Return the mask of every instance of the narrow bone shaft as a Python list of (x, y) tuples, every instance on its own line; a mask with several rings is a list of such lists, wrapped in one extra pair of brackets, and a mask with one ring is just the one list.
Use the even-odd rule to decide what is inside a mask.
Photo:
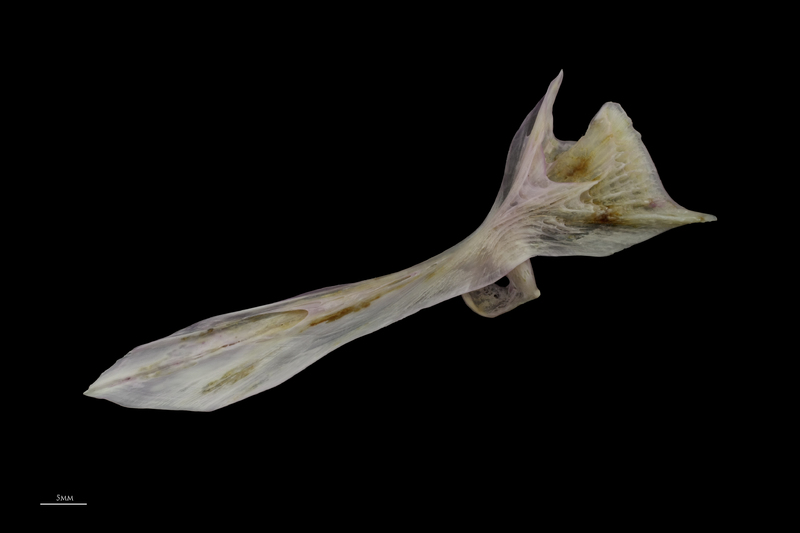
[[(160, 340), (136, 348), (101, 375), (85, 394), (107, 399), (129, 407), (210, 411), (258, 393), (282, 383), (325, 355), (348, 342), (378, 330), (435, 304), (492, 283), (514, 268), (515, 256), (496, 253), (503, 241), (479, 231), (436, 257), (400, 272), (356, 283), (315, 291), (277, 303), (207, 319)], [(499, 262), (498, 255), (508, 259)]]

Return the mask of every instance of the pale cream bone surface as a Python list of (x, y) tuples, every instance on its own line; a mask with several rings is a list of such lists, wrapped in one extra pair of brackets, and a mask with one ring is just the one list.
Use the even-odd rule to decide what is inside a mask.
[[(680, 225), (715, 220), (715, 216), (689, 211), (676, 204), (664, 189), (652, 161), (627, 115), (617, 103), (606, 103), (593, 118), (584, 136), (576, 142), (560, 141), (553, 136), (552, 106), (563, 76), (563, 71), (550, 85), (545, 96), (523, 122), (511, 143), (501, 188), (492, 209), (479, 228), (460, 243), (433, 258), (400, 272), (366, 281), (317, 290), (280, 302), (206, 319), (165, 338), (135, 348), (102, 374), (84, 394), (134, 408), (211, 411), (277, 386), (341, 345), (391, 324), (425, 308), (460, 295), (474, 312), (493, 318), (539, 296), (529, 258), (537, 256), (606, 256)], [(505, 288), (494, 283), (506, 275), (510, 282)]]

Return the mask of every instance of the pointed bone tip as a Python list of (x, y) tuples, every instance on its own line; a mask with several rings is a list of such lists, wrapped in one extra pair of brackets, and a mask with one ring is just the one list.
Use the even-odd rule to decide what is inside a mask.
[(535, 121), (527, 132), (528, 137), (538, 130), (539, 134), (553, 135), (552, 114), (552, 110), (563, 76), (563, 70), (561, 70), (556, 78), (553, 79), (549, 85), (545, 95), (537, 105), (539, 111), (536, 115)]
[(689, 211), (689, 215), (685, 217), (685, 224), (698, 223), (713, 222), (718, 219), (713, 215), (702, 213)]
[(100, 397), (100, 391), (107, 387), (108, 383), (104, 384), (103, 375), (102, 375), (92, 383), (83, 394), (89, 396), (96, 397)]
[(95, 388), (93, 384), (87, 390), (83, 392), (83, 395), (90, 397), (97, 398), (102, 398), (97, 388)]
[(113, 394), (115, 390), (115, 386), (107, 381), (102, 380), (102, 376), (89, 386), (87, 390), (83, 392), (83, 395), (94, 398), (101, 399), (109, 399)]
[(687, 214), (681, 215), (677, 217), (679, 225), (683, 225), (699, 223), (712, 222), (717, 220), (715, 216), (707, 214), (694, 212), (690, 212)]
[(563, 68), (559, 73), (551, 82), (548, 88), (548, 92), (547, 96), (552, 94), (553, 99), (559, 88), (563, 78)]
[(690, 210), (683, 207), (672, 201), (670, 205), (663, 206), (667, 209), (661, 213), (671, 218), (680, 225), (699, 223), (712, 222), (717, 220), (716, 216), (709, 214)]
[(127, 391), (113, 387), (109, 388), (103, 385), (97, 386), (93, 384), (87, 390), (83, 392), (83, 395), (101, 400), (105, 400), (124, 408), (135, 409), (152, 409), (182, 411), (211, 412), (226, 406), (234, 402), (212, 403), (206, 403), (175, 401), (170, 401), (164, 398), (159, 398), (151, 396), (132, 395)]

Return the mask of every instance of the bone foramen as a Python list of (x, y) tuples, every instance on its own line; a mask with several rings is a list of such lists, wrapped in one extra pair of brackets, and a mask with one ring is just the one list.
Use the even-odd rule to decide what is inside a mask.
[[(103, 373), (84, 394), (130, 407), (180, 410), (211, 411), (259, 393), (285, 381), (339, 346), (450, 298), (461, 295), (472, 310), (487, 317), (495, 317), (539, 296), (529, 258), (537, 256), (606, 256), (680, 225), (717, 220), (713, 216), (686, 210), (672, 200), (663, 187), (651, 159), (627, 115), (617, 103), (606, 103), (592, 120), (585, 135), (578, 142), (560, 141), (553, 136), (552, 106), (564, 73), (560, 73), (515, 135), (510, 148), (501, 189), (490, 212), (479, 228), (459, 244), (416, 266), (383, 277), (314, 291), (277, 303), (207, 319), (162, 339), (137, 347)], [(506, 275), (510, 282), (505, 288), (494, 283)]]

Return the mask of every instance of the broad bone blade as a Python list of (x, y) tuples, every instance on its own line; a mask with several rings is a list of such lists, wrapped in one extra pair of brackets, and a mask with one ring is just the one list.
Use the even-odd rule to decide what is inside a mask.
[[(206, 319), (163, 339), (137, 347), (103, 373), (84, 394), (129, 407), (180, 410), (211, 411), (243, 399), (282, 383), (337, 347), (447, 299), (462, 295), (469, 307), (483, 316), (495, 317), (540, 296), (530, 263), (530, 257), (575, 255), (606, 256), (680, 225), (717, 220), (713, 216), (686, 210), (671, 199), (661, 183), (653, 163), (630, 120), (618, 104), (606, 103), (592, 120), (585, 135), (578, 142), (560, 141), (553, 136), (552, 106), (563, 76), (561, 72), (512, 139), (501, 189), (490, 212), (480, 227), (463, 241), (435, 257), (403, 271), (371, 280), (318, 290), (274, 304)], [(494, 282), (508, 275), (509, 285), (502, 288)]]

